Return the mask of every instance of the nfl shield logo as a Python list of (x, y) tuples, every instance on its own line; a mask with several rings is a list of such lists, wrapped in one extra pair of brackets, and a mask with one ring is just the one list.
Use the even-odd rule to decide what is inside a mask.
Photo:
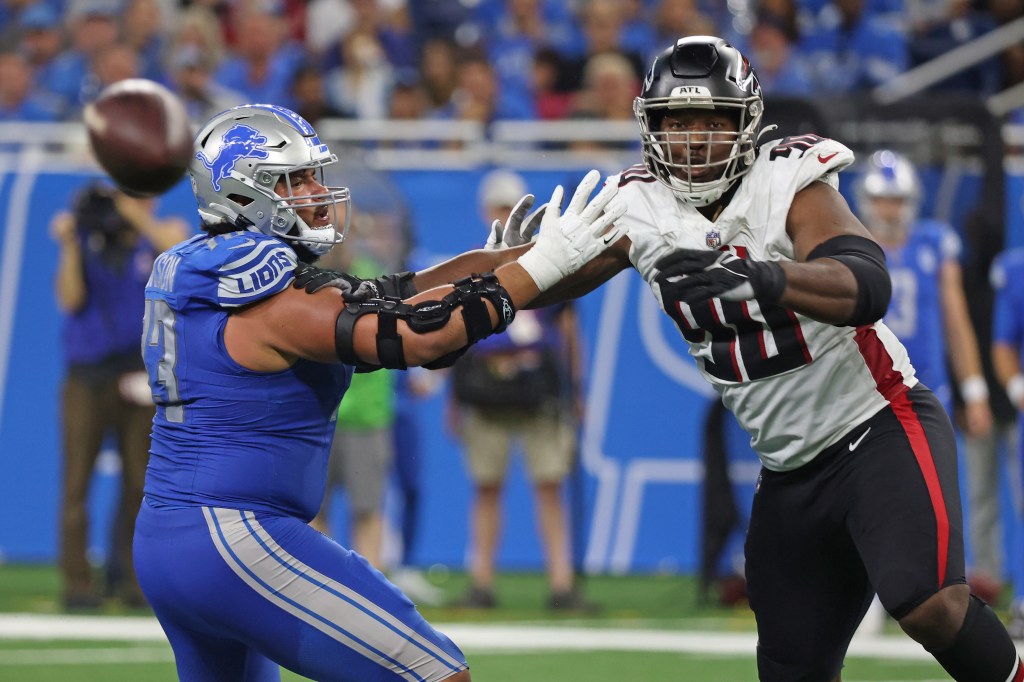
[(706, 233), (705, 243), (707, 247), (712, 249), (717, 248), (721, 245), (721, 237), (720, 232), (716, 230), (713, 230)]

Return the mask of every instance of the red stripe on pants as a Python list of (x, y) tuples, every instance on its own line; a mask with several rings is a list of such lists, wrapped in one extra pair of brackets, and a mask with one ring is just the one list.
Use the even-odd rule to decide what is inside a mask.
[[(949, 545), (949, 520), (939, 478), (932, 453), (920, 421), (905, 392), (891, 398), (890, 405), (907, 435), (919, 467), (924, 478), (936, 520), (938, 544), (938, 587), (942, 588), (945, 578)], [(1024, 680), (1015, 680), (1015, 682), (1024, 682)]]

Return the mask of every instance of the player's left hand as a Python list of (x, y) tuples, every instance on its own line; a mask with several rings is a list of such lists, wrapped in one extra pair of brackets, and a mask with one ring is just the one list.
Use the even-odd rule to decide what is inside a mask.
[(756, 299), (772, 303), (780, 299), (786, 286), (785, 274), (778, 262), (742, 259), (728, 252), (680, 249), (661, 258), (654, 264), (659, 273), (655, 279), (659, 286), (663, 300), (680, 301), (691, 304), (715, 298), (731, 301), (738, 301)]
[(515, 204), (504, 224), (499, 220), (495, 220), (491, 226), (489, 236), (484, 246), (484, 250), (500, 250), (523, 245), (531, 242), (540, 226), (547, 203), (542, 204), (527, 215), (536, 200), (533, 194), (526, 194)]
[(296, 288), (305, 289), (306, 293), (312, 294), (325, 288), (330, 287), (340, 289), (346, 301), (357, 302), (373, 298), (380, 298), (377, 288), (373, 283), (343, 272), (335, 270), (320, 268), (310, 264), (299, 263), (294, 272), (295, 280), (292, 285)]

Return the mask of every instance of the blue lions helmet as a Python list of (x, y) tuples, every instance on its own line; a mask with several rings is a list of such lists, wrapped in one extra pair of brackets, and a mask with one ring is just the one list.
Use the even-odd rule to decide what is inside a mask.
[(918, 217), (922, 201), (922, 188), (915, 166), (905, 155), (886, 149), (877, 151), (868, 159), (863, 175), (855, 186), (856, 201), (864, 224), (877, 236), (884, 239), (897, 239), (908, 232)]
[[(227, 223), (243, 230), (254, 230), (300, 244), (316, 255), (322, 255), (344, 240), (349, 224), (350, 193), (346, 187), (327, 187), (322, 170), (339, 159), (320, 140), (311, 125), (295, 112), (273, 105), (255, 104), (236, 107), (217, 115), (206, 124), (196, 137), (194, 155), (189, 167), (191, 183), (204, 225)], [(287, 175), (314, 168), (319, 183), (327, 188), (325, 193), (296, 198), (290, 195), (291, 185)], [(317, 228), (307, 225), (294, 208), (299, 207), (330, 211), (330, 224)], [(274, 188), (283, 177), (288, 193), (280, 196)]]

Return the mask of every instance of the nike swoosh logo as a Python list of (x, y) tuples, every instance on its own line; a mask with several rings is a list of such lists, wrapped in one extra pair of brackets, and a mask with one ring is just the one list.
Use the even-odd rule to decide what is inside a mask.
[(855, 450), (871, 430), (871, 427), (868, 427), (868, 429), (860, 435), (860, 436), (857, 440), (850, 443), (848, 447), (851, 452)]
[(612, 236), (607, 236), (603, 238), (603, 244), (608, 245), (614, 241), (615, 237), (614, 235), (610, 235)]
[(838, 152), (834, 152), (830, 154), (824, 155), (819, 153), (817, 158), (820, 163), (824, 164), (826, 163), (838, 154)]

